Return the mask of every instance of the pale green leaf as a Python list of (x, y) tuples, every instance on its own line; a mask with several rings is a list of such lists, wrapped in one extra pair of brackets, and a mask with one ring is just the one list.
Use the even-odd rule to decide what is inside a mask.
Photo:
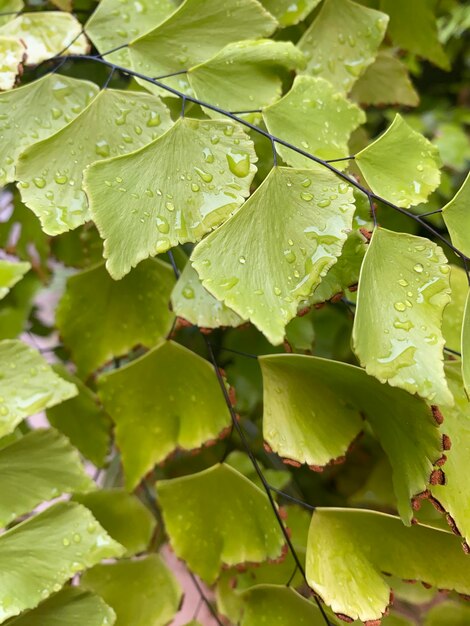
[(315, 20), (304, 34), (299, 42), (299, 47), (306, 55), (308, 59), (306, 73), (326, 79), (340, 91), (348, 92), (356, 81), (373, 62), (377, 54), (379, 46), (385, 34), (388, 21), (388, 15), (348, 0), (325, 0), (320, 12)]
[(387, 49), (379, 52), (373, 64), (369, 66), (353, 87), (351, 94), (352, 99), (362, 104), (379, 106), (386, 104), (399, 104), (407, 106), (417, 106), (419, 102), (419, 96), (412, 83), (406, 67), (399, 59), (394, 56), (391, 50)]
[(448, 520), (454, 531), (462, 535), (466, 552), (470, 551), (470, 492), (465, 478), (470, 462), (470, 404), (464, 389), (461, 371), (461, 365), (458, 361), (446, 362), (446, 371), (448, 383), (455, 400), (454, 407), (440, 406), (441, 411), (444, 417), (443, 429), (448, 437), (446, 446), (451, 448), (444, 453), (447, 458), (444, 468), (446, 479), (445, 485), (433, 485), (430, 492), (438, 501), (449, 515)]
[(344, 453), (361, 428), (361, 414), (366, 418), (388, 457), (393, 469), (393, 482), (398, 501), (398, 509), (405, 523), (409, 523), (412, 515), (411, 499), (428, 488), (434, 463), (442, 456), (442, 437), (429, 407), (421, 400), (399, 389), (381, 384), (362, 369), (348, 364), (305, 355), (271, 355), (259, 358), (264, 380), (264, 400), (263, 433), (265, 439), (274, 452), (301, 463), (308, 463), (318, 468)]
[(20, 71), (23, 58), (25, 54), (25, 49), (21, 42), (11, 37), (4, 36), (0, 36), (0, 90), (8, 90), (14, 87), (16, 80), (16, 78)]
[(450, 300), (449, 266), (441, 248), (427, 239), (403, 233), (397, 233), (378, 227), (374, 232), (361, 269), (353, 331), (354, 351), (367, 372), (380, 380), (418, 394), (433, 404), (452, 404), (452, 397), (446, 383), (443, 368), (443, 352), (444, 340), (441, 330), (443, 310)]
[(442, 324), (442, 332), (446, 342), (446, 347), (457, 352), (461, 351), (461, 339), (465, 305), (467, 297), (468, 285), (467, 275), (464, 269), (455, 265), (450, 265), (450, 276), (451, 300), (444, 310)]
[(327, 171), (312, 176), (312, 171), (275, 167), (262, 184), (238, 212), (194, 249), (191, 260), (201, 279), (204, 287), (243, 318), (248, 319), (275, 345), (282, 343), (286, 324), (297, 314), (297, 303), (310, 294), (340, 255), (354, 212), (354, 201), (351, 188)]
[[(173, 549), (178, 557), (186, 561), (191, 570), (208, 583), (214, 583), (222, 566), (230, 566), (247, 562), (259, 563), (269, 559), (277, 559), (281, 556), (284, 542), (282, 534), (275, 520), (267, 496), (249, 480), (227, 465), (220, 464), (193, 475), (157, 482), (158, 497), (162, 507), (165, 525)], [(184, 516), (180, 507), (184, 501)]]
[(2, 563), (0, 574), (0, 624), (9, 617), (14, 616), (27, 609), (32, 609), (54, 592), (59, 591), (63, 584), (77, 573), (107, 558), (120, 556), (124, 549), (106, 534), (87, 509), (78, 504), (61, 502), (10, 530), (0, 536), (0, 559)]
[(348, 509), (320, 509), (314, 512), (309, 532), (306, 573), (309, 584), (337, 614), (364, 621), (379, 620), (389, 603), (390, 585), (383, 571), (404, 579), (420, 580), (439, 588), (452, 589), (465, 594), (470, 592), (470, 561), (461, 549), (459, 539), (450, 533), (426, 526), (416, 525), (406, 528), (397, 517), (371, 511)]
[(82, 28), (80, 23), (73, 15), (59, 11), (43, 11), (45, 12), (24, 13), (0, 27), (0, 36), (12, 37), (22, 42), (25, 47), (26, 63), (32, 65), (40, 63), (60, 53), (64, 55), (79, 54), (85, 54), (88, 50), (88, 43), (86, 37), (80, 34)]
[(154, 516), (144, 504), (134, 495), (120, 489), (105, 490), (101, 489), (92, 493), (75, 495), (73, 499), (88, 508), (100, 524), (112, 538), (126, 548), (126, 556), (131, 556), (145, 551), (148, 547), (156, 525)]
[(16, 12), (20, 13), (24, 6), (23, 0), (0, 0), (0, 26), (14, 19)]
[(53, 134), (78, 115), (98, 91), (98, 87), (90, 82), (49, 73), (45, 77), (5, 93), (0, 93), (0, 186), (15, 180), (15, 167), (18, 156), (28, 146)]
[(24, 275), (28, 272), (31, 267), (30, 262), (15, 262), (4, 260), (0, 260), (0, 299), (3, 299), (14, 285), (19, 282)]
[(442, 210), (442, 215), (449, 232), (453, 244), (462, 252), (470, 257), (470, 212), (469, 208), (470, 204), (470, 172), (464, 182), (455, 196)]
[(94, 488), (94, 483), (87, 475), (77, 452), (64, 436), (51, 429), (46, 430), (36, 430), (0, 450), (0, 488), (2, 495), (0, 502), (0, 526), (3, 527), (19, 516), (30, 511), (44, 500), (50, 500), (64, 493), (88, 491)]
[(222, 121), (204, 121), (185, 118), (179, 120), (167, 133), (142, 149), (131, 154), (93, 165), (86, 173), (86, 188), (94, 220), (104, 240), (104, 254), (110, 274), (117, 279), (125, 275), (143, 259), (166, 251), (179, 243), (199, 240), (206, 233), (224, 221), (248, 196), (251, 182), (256, 171), (256, 157), (251, 141), (238, 124)]
[[(292, 42), (264, 40), (246, 41), (229, 44), (213, 57), (204, 63), (193, 68), (188, 74), (189, 83), (199, 99), (229, 111), (237, 111), (257, 109), (275, 102), (282, 95), (282, 75), (279, 69), (291, 70), (304, 67), (304, 56)], [(207, 108), (207, 114), (213, 117), (218, 115)]]
[(28, 148), (20, 155), (17, 167), (17, 176), (20, 181), (19, 186), (23, 201), (40, 218), (44, 232), (53, 235), (75, 228), (90, 219), (86, 195), (82, 188), (83, 172), (88, 165), (102, 159), (128, 153), (141, 147), (158, 137), (172, 125), (168, 110), (158, 98), (149, 94), (106, 89), (101, 91), (85, 110), (80, 113), (71, 123), (52, 136)]
[(172, 308), (175, 314), (187, 321), (202, 328), (236, 327), (243, 323), (243, 319), (225, 305), (222, 301), (218, 300), (203, 287), (197, 273), (189, 261), (185, 266), (174, 288), (171, 296)]
[(438, 187), (440, 180), (440, 161), (438, 151), (423, 135), (412, 129), (400, 115), (397, 113), (392, 123), (380, 137), (357, 154), (355, 161), (373, 192), (400, 207), (409, 207), (425, 202), (430, 194)]
[(380, 8), (390, 16), (389, 34), (394, 44), (431, 61), (443, 69), (450, 69), (450, 63), (438, 37), (438, 30), (431, 3), (427, 0), (415, 0), (411, 3), (406, 0), (380, 0)]
[(85, 626), (112, 626), (115, 622), (115, 615), (113, 610), (98, 596), (74, 587), (67, 587), (40, 604), (37, 608), (27, 612), (9, 622), (9, 626)]
[(269, 626), (324, 626), (325, 621), (319, 609), (312, 601), (308, 600), (289, 587), (272, 585), (259, 585), (244, 591), (241, 595), (243, 607), (243, 615), (240, 622), (240, 626), (258, 626), (262, 624), (269, 624)]
[(461, 350), (462, 358), (462, 374), (464, 387), (470, 399), (470, 290), (467, 295), (462, 330), (462, 346)]
[[(71, 374), (63, 367), (55, 365), (54, 370), (64, 379), (74, 384), (78, 391), (78, 395), (47, 409), (47, 418), (50, 424), (65, 435), (84, 457), (91, 461), (96, 467), (101, 467), (105, 464), (111, 441), (111, 421), (104, 411), (96, 395), (77, 377)], [(82, 309), (83, 314), (86, 309)]]
[(433, 142), (438, 148), (441, 158), (443, 164), (453, 170), (466, 172), (467, 164), (470, 159), (470, 138), (463, 123), (462, 125), (457, 117), (456, 122), (440, 123), (436, 130)]
[(290, 0), (261, 0), (266, 9), (278, 20), (281, 26), (285, 27), (294, 25), (300, 22), (319, 4), (320, 0), (297, 0), (293, 2)]
[[(85, 31), (100, 53), (105, 53), (119, 46), (130, 43), (134, 39), (155, 27), (168, 17), (175, 10), (177, 3), (173, 0), (142, 0), (136, 3), (132, 0), (121, 0), (117, 6), (116, 0), (102, 0), (85, 25)], [(105, 56), (109, 61), (117, 65), (126, 67), (130, 67), (130, 58), (128, 49), (124, 48)]]
[[(234, 450), (225, 458), (224, 463), (229, 465), (248, 478), (259, 487), (262, 488), (262, 483), (254, 467), (252, 462), (247, 454), (238, 450)], [(266, 469), (260, 462), (258, 462), (262, 470), (265, 477), (269, 484), (278, 489), (283, 489), (290, 481), (290, 476), (289, 472), (270, 468)]]
[[(80, 374), (87, 375), (113, 358), (125, 355), (135, 346), (141, 344), (151, 348), (169, 333), (175, 316), (169, 309), (170, 296), (175, 282), (173, 271), (169, 265), (157, 259), (147, 259), (120, 281), (112, 280), (103, 263), (68, 278), (66, 289), (57, 309), (56, 323), (64, 343), (71, 351), (73, 359)], [(88, 306), (93, 301), (93, 307)]]
[[(257, 0), (241, 0), (229, 6), (219, 0), (185, 0), (167, 20), (132, 43), (129, 47), (133, 69), (145, 75), (158, 77), (189, 69), (211, 58), (225, 46), (230, 43), (246, 39), (254, 39), (271, 35), (278, 23), (261, 5)], [(188, 87), (187, 78), (180, 78), (173, 83), (180, 89), (186, 91)], [(149, 83), (141, 81), (146, 88), (153, 89)]]
[[(315, 78), (308, 76), (300, 76), (295, 79), (292, 89), (279, 101), (264, 110), (263, 116), (268, 129), (271, 133), (323, 160), (342, 158), (348, 156), (348, 142), (352, 132), (365, 122), (365, 114), (354, 104), (350, 102), (328, 82), (322, 78)], [(277, 143), (277, 151), (288, 164), (294, 167), (317, 168), (315, 162)], [(347, 165), (346, 160), (342, 165)]]
[(460, 603), (450, 600), (436, 605), (430, 608), (424, 619), (424, 626), (453, 626), (468, 626), (470, 623), (470, 608), (468, 604)]
[(219, 436), (230, 423), (230, 416), (214, 370), (210, 363), (184, 347), (173, 342), (165, 342), (139, 359), (116, 371), (102, 376), (99, 381), (100, 395), (104, 405), (116, 424), (115, 434), (117, 444), (121, 452), (127, 488), (132, 490), (144, 475), (176, 449), (188, 450), (197, 448)]
[(14, 338), (24, 331), (29, 317), (34, 305), (34, 299), (41, 286), (40, 281), (36, 273), (28, 272), (22, 280), (16, 285), (11, 290), (1, 302), (0, 309), (0, 340)]
[(77, 395), (76, 387), (57, 376), (41, 355), (33, 349), (20, 341), (7, 339), (0, 342), (0, 361), (1, 365), (0, 378), (0, 437), (9, 434), (24, 418)]
[(114, 626), (164, 626), (168, 624), (178, 610), (182, 594), (181, 590), (174, 576), (158, 555), (152, 554), (140, 560), (98, 565), (84, 574), (81, 583), (84, 587), (91, 590), (103, 598), (106, 603), (114, 609), (117, 618)]

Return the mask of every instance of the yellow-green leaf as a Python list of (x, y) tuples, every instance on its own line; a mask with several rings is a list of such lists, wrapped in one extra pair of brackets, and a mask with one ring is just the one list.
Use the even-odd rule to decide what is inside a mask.
[(15, 284), (21, 280), (24, 275), (28, 272), (31, 267), (30, 262), (16, 262), (4, 260), (0, 260), (0, 300), (4, 298)]
[(281, 26), (285, 27), (297, 24), (301, 21), (319, 4), (320, 0), (297, 0), (296, 2), (292, 2), (292, 0), (262, 0), (262, 3), (265, 7), (279, 22)]
[(453, 244), (462, 252), (466, 255), (470, 257), (470, 212), (469, 208), (470, 204), (470, 172), (464, 182), (455, 196), (442, 210), (442, 215), (449, 232)]
[(450, 276), (451, 298), (449, 304), (445, 307), (442, 322), (442, 330), (446, 343), (446, 347), (459, 353), (461, 349), (461, 340), (465, 306), (467, 298), (468, 286), (468, 282), (467, 275), (464, 269), (455, 265), (450, 265)]

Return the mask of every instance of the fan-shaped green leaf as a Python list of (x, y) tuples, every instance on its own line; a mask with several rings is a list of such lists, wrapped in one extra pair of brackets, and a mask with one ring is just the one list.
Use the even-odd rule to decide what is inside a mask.
[(283, 341), (285, 324), (296, 315), (298, 302), (315, 288), (340, 254), (348, 230), (351, 226), (354, 209), (352, 189), (327, 171), (312, 176), (312, 171), (276, 167), (239, 211), (195, 248), (191, 260), (206, 289), (245, 319), (250, 319), (275, 346)]
[(119, 489), (105, 490), (101, 489), (92, 493), (77, 495), (73, 498), (89, 509), (97, 520), (113, 539), (126, 548), (126, 557), (145, 551), (148, 547), (156, 525), (155, 518), (146, 506), (134, 495)]
[(230, 424), (230, 416), (212, 366), (199, 356), (178, 344), (171, 342), (165, 342), (141, 358), (114, 372), (102, 376), (99, 381), (100, 393), (105, 407), (116, 423), (116, 441), (121, 452), (127, 488), (133, 489), (143, 475), (177, 448), (194, 449), (215, 438)]
[(308, 540), (306, 573), (309, 584), (336, 613), (354, 619), (365, 621), (380, 620), (389, 602), (390, 587), (382, 572), (386, 572), (404, 579), (420, 580), (440, 588), (453, 589), (466, 595), (470, 590), (470, 561), (460, 548), (459, 540), (450, 533), (426, 526), (416, 525), (406, 528), (397, 517), (371, 511), (332, 508), (328, 509), (317, 509), (313, 515)]
[[(252, 110), (271, 104), (282, 95), (282, 76), (280, 69), (295, 69), (304, 67), (304, 55), (290, 42), (275, 41), (266, 40), (246, 41), (229, 44), (211, 59), (193, 68), (188, 74), (189, 83), (199, 99), (230, 111)], [(212, 118), (218, 114), (207, 110)]]
[[(365, 114), (354, 104), (350, 102), (328, 82), (322, 78), (315, 78), (308, 76), (300, 76), (295, 79), (292, 89), (280, 100), (264, 110), (263, 115), (266, 125), (271, 133), (322, 159), (331, 159), (342, 158), (348, 155), (348, 143), (351, 133), (361, 124), (365, 122)], [(294, 167), (317, 168), (316, 164), (310, 159), (297, 153), (286, 147), (277, 144), (277, 151), (288, 164)], [(308, 125), (304, 124), (308, 118)]]
[(2, 495), (0, 502), (0, 526), (4, 527), (17, 517), (30, 511), (43, 501), (52, 499), (63, 493), (87, 491), (94, 488), (94, 483), (86, 474), (78, 454), (65, 437), (52, 429), (36, 430), (0, 450), (0, 488)]
[(351, 98), (356, 101), (368, 105), (401, 104), (407, 106), (417, 106), (419, 102), (419, 97), (412, 83), (406, 67), (399, 59), (394, 56), (392, 50), (382, 50), (378, 54), (373, 64), (369, 66), (353, 87)]
[(262, 3), (265, 7), (279, 22), (281, 26), (285, 27), (294, 25), (301, 21), (319, 4), (320, 0), (297, 0), (295, 3), (290, 0), (262, 0)]
[(354, 83), (374, 60), (377, 54), (379, 46), (385, 34), (388, 21), (388, 15), (360, 5), (349, 0), (325, 0), (320, 12), (315, 20), (304, 34), (299, 42), (299, 47), (307, 56), (307, 73), (327, 79), (331, 83), (339, 90), (348, 92)]
[(0, 309), (0, 340), (17, 337), (24, 329), (34, 304), (34, 297), (40, 288), (41, 284), (36, 274), (32, 272), (28, 272), (22, 280), (16, 285), (11, 290), (1, 302)]
[(45, 511), (11, 529), (0, 537), (0, 557), (2, 564), (0, 575), (0, 623), (24, 610), (33, 608), (55, 591), (59, 591), (63, 584), (78, 572), (94, 565), (103, 559), (120, 556), (124, 549), (106, 534), (86, 508), (74, 503), (58, 503)]
[(437, 245), (424, 238), (377, 228), (373, 235), (361, 269), (353, 334), (354, 349), (361, 363), (371, 375), (375, 376), (382, 382), (388, 381), (390, 385), (401, 387), (412, 393), (417, 393), (434, 404), (452, 404), (452, 398), (446, 383), (443, 368), (443, 353), (444, 339), (441, 331), (442, 313), (450, 299), (449, 268), (446, 257)]
[[(85, 31), (101, 54), (105, 53), (119, 46), (130, 43), (134, 39), (158, 25), (174, 11), (177, 3), (173, 0), (141, 0), (137, 4), (132, 0), (122, 0), (117, 6), (115, 0), (102, 0), (98, 5), (85, 26)], [(124, 48), (105, 56), (108, 60), (120, 66), (130, 67), (130, 58), (128, 49)]]
[(3, 299), (14, 285), (21, 280), (21, 279), (31, 267), (30, 262), (15, 262), (4, 260), (0, 260), (0, 299)]
[(0, 437), (9, 434), (24, 418), (70, 398), (77, 394), (76, 387), (57, 376), (39, 353), (20, 341), (16, 340), (2, 340), (0, 344)]
[[(229, 466), (220, 464), (193, 475), (157, 482), (158, 498), (162, 506), (164, 522), (176, 555), (186, 561), (191, 570), (209, 583), (214, 583), (222, 565), (234, 565), (246, 562), (257, 563), (281, 557), (283, 547), (283, 536), (273, 517), (273, 513), (266, 495), (250, 481)], [(184, 516), (181, 512), (181, 502), (185, 503)]]
[(460, 352), (461, 344), (462, 327), (466, 300), (467, 299), (468, 283), (467, 275), (464, 269), (454, 265), (450, 265), (450, 276), (451, 300), (444, 310), (442, 324), (442, 332), (446, 342), (446, 347), (458, 352)]
[[(259, 487), (262, 488), (262, 483), (248, 455), (245, 453), (238, 450), (233, 450), (225, 459), (224, 463), (229, 465), (248, 478)], [(283, 489), (290, 481), (290, 474), (286, 471), (282, 471), (278, 469), (266, 468), (262, 464), (258, 462), (263, 472), (263, 474), (270, 485), (279, 489)]]
[(13, 88), (15, 84), (16, 78), (20, 71), (20, 67), (25, 53), (25, 49), (21, 42), (11, 37), (0, 36), (0, 90), (7, 90)]
[(433, 5), (425, 0), (416, 0), (411, 4), (405, 0), (380, 0), (380, 8), (390, 16), (389, 34), (394, 44), (431, 61), (443, 69), (450, 69), (449, 61), (439, 39), (436, 19), (433, 13)]
[(24, 13), (0, 27), (0, 36), (13, 37), (22, 42), (26, 49), (27, 64), (35, 65), (60, 53), (64, 55), (87, 53), (88, 43), (86, 37), (80, 34), (82, 28), (80, 22), (71, 14), (59, 11), (43, 11), (45, 12)]
[(243, 616), (240, 622), (241, 626), (258, 626), (262, 624), (269, 624), (269, 626), (324, 626), (325, 621), (318, 607), (289, 587), (272, 585), (259, 585), (246, 590), (241, 594), (243, 606)]
[(90, 164), (105, 158), (124, 154), (141, 147), (159, 136), (172, 125), (168, 110), (157, 97), (142, 93), (106, 89), (102, 91), (79, 116), (56, 134), (27, 148), (20, 156), (17, 167), (17, 176), (20, 181), (19, 186), (24, 203), (40, 218), (44, 232), (53, 235), (75, 228), (89, 219), (88, 202), (82, 187), (83, 171)]
[(470, 622), (470, 608), (468, 605), (449, 600), (433, 606), (427, 613), (424, 619), (424, 626), (441, 626), (444, 624), (447, 626), (467, 626)]
[(373, 192), (400, 207), (407, 207), (416, 205), (426, 201), (429, 195), (438, 187), (440, 180), (440, 161), (438, 151), (425, 137), (410, 127), (400, 115), (397, 113), (392, 123), (382, 135), (356, 155), (355, 161)]
[(15, 167), (18, 156), (28, 146), (51, 135), (76, 117), (98, 91), (98, 87), (90, 82), (49, 73), (45, 77), (8, 92), (0, 94), (0, 185), (4, 186), (7, 182), (12, 182), (15, 177)]
[(23, 0), (0, 0), (0, 25), (10, 21), (15, 17), (15, 12), (20, 13), (24, 6)]
[(464, 317), (462, 329), (462, 346), (461, 350), (462, 358), (462, 367), (463, 383), (468, 396), (470, 399), (470, 292), (468, 292), (467, 297), (464, 314)]
[(360, 368), (344, 363), (302, 355), (272, 355), (260, 357), (264, 383), (264, 401), (263, 434), (270, 447), (278, 454), (302, 463), (321, 466), (344, 453), (361, 428), (361, 415), (365, 416), (388, 456), (393, 469), (393, 480), (400, 513), (405, 523), (409, 523), (411, 518), (411, 499), (428, 488), (433, 465), (442, 456), (442, 438), (430, 410), (423, 401), (403, 391), (380, 383)]
[(432, 485), (431, 490), (432, 496), (436, 498), (448, 514), (448, 521), (454, 531), (462, 535), (465, 541), (464, 548), (470, 552), (470, 494), (467, 483), (462, 478), (466, 474), (470, 459), (470, 405), (464, 389), (460, 368), (461, 364), (457, 361), (446, 363), (446, 369), (447, 379), (455, 400), (454, 407), (441, 407), (442, 414), (444, 415), (445, 431), (448, 436), (445, 447), (450, 449), (445, 452), (447, 459), (444, 467), (446, 478), (446, 486)]
[[(188, 69), (209, 59), (231, 42), (268, 36), (276, 29), (277, 22), (261, 5), (257, 0), (240, 0), (229, 7), (218, 0), (185, 0), (169, 18), (157, 27), (130, 44), (131, 61), (135, 70), (149, 76), (161, 76)], [(177, 85), (183, 90), (187, 89), (187, 80), (178, 80)], [(150, 83), (142, 82), (148, 89)]]
[[(170, 330), (175, 316), (169, 309), (169, 300), (175, 281), (173, 271), (169, 265), (157, 259), (147, 259), (120, 281), (112, 280), (105, 268), (104, 263), (68, 278), (66, 290), (57, 308), (57, 325), (66, 346), (70, 348), (79, 373), (87, 375), (114, 357), (125, 355), (135, 346), (139, 344), (151, 347), (157, 344)], [(95, 303), (92, 309), (87, 305), (91, 302)]]
[(105, 602), (113, 608), (117, 617), (115, 626), (164, 626), (171, 621), (178, 609), (182, 595), (181, 590), (175, 578), (157, 554), (147, 555), (144, 559), (133, 561), (123, 561), (112, 564), (97, 565), (82, 576), (82, 585), (86, 588), (91, 590), (103, 598)]
[(72, 587), (68, 587), (52, 596), (36, 608), (23, 614), (9, 622), (9, 626), (85, 626), (112, 626), (115, 622), (115, 615), (113, 610), (99, 597), (89, 592)]
[(256, 170), (253, 164), (256, 160), (252, 142), (239, 126), (226, 121), (202, 121), (186, 118), (179, 120), (167, 133), (147, 146), (131, 154), (94, 165), (87, 170), (86, 187), (93, 217), (104, 240), (104, 254), (110, 274), (115, 278), (121, 278), (145, 258), (165, 251), (179, 243), (198, 240), (206, 233), (224, 221), (242, 202), (249, 193), (249, 188)]
[(470, 201), (470, 172), (464, 182), (455, 196), (442, 210), (442, 215), (449, 232), (453, 244), (462, 252), (470, 257), (470, 213), (469, 209)]
[(242, 324), (244, 320), (222, 302), (218, 300), (203, 287), (197, 273), (189, 261), (185, 266), (174, 288), (171, 296), (172, 308), (175, 314), (193, 324), (203, 328), (214, 328), (236, 326)]
[(78, 391), (78, 395), (57, 405), (47, 409), (47, 418), (50, 424), (65, 435), (84, 457), (91, 461), (96, 467), (102, 467), (105, 463), (110, 446), (111, 438), (111, 421), (102, 408), (96, 395), (78, 378), (70, 373), (63, 367), (55, 365), (54, 369), (61, 377), (75, 385)]

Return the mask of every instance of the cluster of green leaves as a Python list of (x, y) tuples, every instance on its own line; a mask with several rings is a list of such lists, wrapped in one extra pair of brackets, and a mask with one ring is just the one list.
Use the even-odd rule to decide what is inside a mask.
[[(166, 626), (176, 615), (185, 592), (164, 559), (169, 546), (190, 572), (215, 591), (214, 619), (244, 626), (338, 625), (341, 621), (388, 626), (468, 624), (470, 611), (459, 596), (470, 596), (470, 492), (465, 477), (470, 457), (470, 316), (468, 273), (470, 258), (470, 177), (464, 172), (470, 157), (464, 88), (470, 52), (461, 36), (469, 22), (469, 9), (456, 0), (235, 0), (75, 0), (36, 1), (0, 0), (0, 203), (0, 407), (0, 622), (18, 626)], [(428, 590), (413, 590), (402, 581), (422, 581)], [(400, 602), (389, 611), (393, 591)]]

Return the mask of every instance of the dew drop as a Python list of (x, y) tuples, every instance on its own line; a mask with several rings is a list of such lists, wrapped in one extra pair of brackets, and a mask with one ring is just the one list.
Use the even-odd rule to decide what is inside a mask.
[(423, 265), (419, 263), (416, 263), (413, 268), (415, 272), (420, 273), (422, 273), (424, 269)]
[(244, 256), (240, 256), (239, 259), (239, 261), (241, 264), (245, 264), (246, 262), (246, 258)]
[(187, 286), (183, 288), (182, 293), (183, 297), (187, 299), (194, 299), (195, 295), (195, 293), (192, 287), (188, 286)]
[(175, 209), (173, 202), (167, 201), (165, 204), (166, 207), (168, 211), (173, 212)]
[(46, 180), (42, 177), (35, 177), (33, 180), (34, 183), (36, 187), (41, 189), (45, 187), (46, 185)]
[(157, 228), (160, 233), (165, 234), (169, 233), (170, 229), (169, 223), (166, 219), (161, 217), (157, 217), (156, 220), (157, 224)]
[(406, 305), (402, 302), (397, 302), (394, 304), (394, 308), (398, 311), (401, 312), (405, 311), (406, 307)]

